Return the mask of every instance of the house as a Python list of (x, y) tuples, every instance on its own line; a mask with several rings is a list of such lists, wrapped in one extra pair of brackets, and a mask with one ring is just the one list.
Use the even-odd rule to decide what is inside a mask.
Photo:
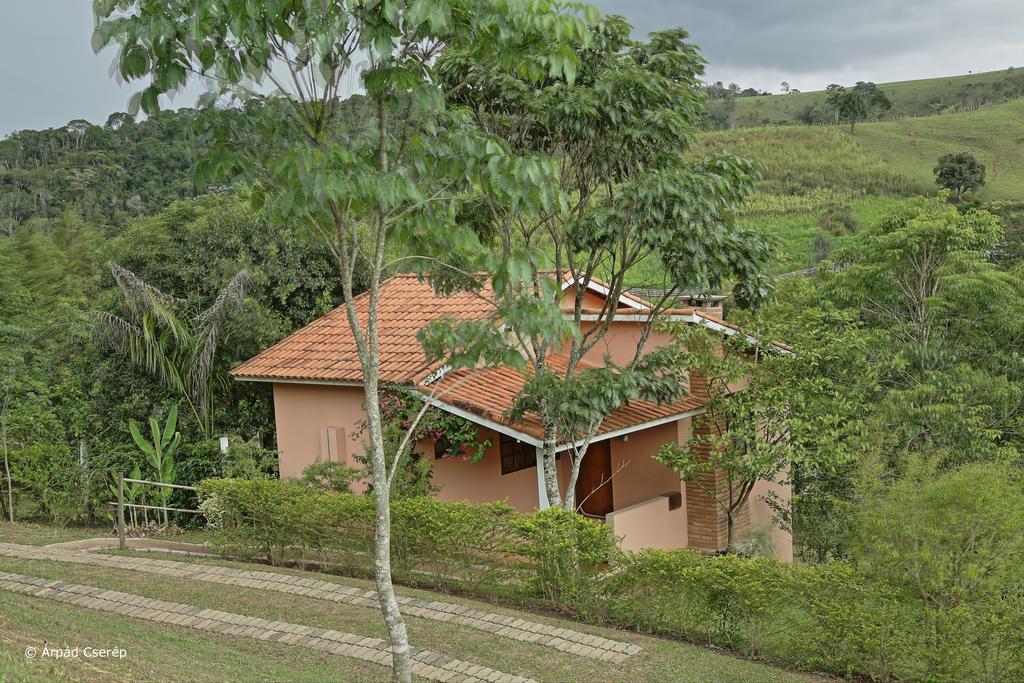
[[(542, 444), (540, 423), (528, 416), (513, 424), (505, 415), (526, 379), (520, 372), (505, 366), (453, 371), (426, 360), (416, 333), (434, 319), (486, 320), (493, 312), (487, 291), (437, 296), (429, 284), (412, 275), (399, 274), (381, 283), (379, 310), (381, 382), (403, 385), (434, 396), (435, 406), (478, 424), (479, 438), (491, 442), (480, 462), (435, 456), (433, 443), (419, 443), (416, 450), (431, 460), (433, 481), (443, 499), (485, 502), (504, 500), (521, 512), (548, 506), (538, 449)], [(689, 395), (669, 405), (632, 400), (605, 418), (583, 461), (576, 491), (583, 513), (611, 524), (625, 549), (686, 547), (707, 551), (720, 551), (726, 544), (726, 518), (719, 504), (694, 482), (681, 481), (679, 474), (650, 458), (663, 443), (688, 440), (706, 398), (705, 383), (693, 375)], [(273, 386), (281, 477), (296, 477), (318, 459), (354, 464), (354, 456), (363, 453), (359, 424), (365, 419), (360, 365), (344, 307), (339, 307), (237, 367), (231, 373), (236, 380), (270, 382)], [(615, 304), (616, 315), (602, 341), (583, 358), (584, 363), (603, 364), (608, 357), (618, 364), (630, 361), (650, 314), (650, 304), (635, 295), (623, 294)], [(788, 484), (764, 481), (757, 486), (738, 522), (738, 538), (754, 530), (770, 533), (776, 556), (791, 560), (793, 543), (788, 533), (772, 525), (772, 515), (763, 498), (770, 490), (788, 500)], [(701, 325), (733, 335), (741, 331), (702, 306), (665, 311), (675, 320)], [(582, 326), (597, 324), (609, 290), (600, 281), (593, 281), (583, 293)], [(562, 309), (571, 316), (577, 288), (568, 282)], [(670, 341), (665, 333), (653, 331), (645, 348), (653, 349)], [(356, 308), (365, 314), (366, 298), (358, 299)], [(568, 458), (562, 457), (556, 466), (567, 471)], [(724, 486), (719, 476), (708, 485)]]

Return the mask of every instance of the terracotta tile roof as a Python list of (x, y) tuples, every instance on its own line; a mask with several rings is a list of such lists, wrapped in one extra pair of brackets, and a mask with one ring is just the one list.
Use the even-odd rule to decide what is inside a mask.
[[(429, 284), (412, 275), (402, 274), (381, 282), (378, 314), (381, 355), (381, 379), (388, 382), (409, 383), (430, 371), (432, 367), (426, 360), (417, 336), (418, 331), (433, 320), (448, 317), (463, 320), (486, 319), (494, 309), (488, 300), (488, 290), (482, 292), (483, 296), (463, 292), (447, 297), (438, 297)], [(362, 382), (362, 375), (354, 338), (349, 327), (346, 310), (343, 305), (306, 326), (232, 370), (230, 374), (236, 378)], [(362, 295), (355, 300), (360, 321), (365, 324), (369, 297)]]
[[(420, 391), (427, 395), (436, 390), (436, 400), (539, 439), (543, 439), (543, 429), (537, 415), (528, 412), (520, 422), (512, 423), (505, 414), (511, 407), (526, 381), (526, 375), (516, 370), (504, 366), (451, 372), (433, 384), (419, 387)], [(704, 401), (698, 397), (686, 396), (673, 403), (657, 404), (645, 400), (635, 399), (613, 411), (603, 422), (597, 436), (625, 428), (632, 427), (701, 408)], [(560, 369), (564, 363), (563, 359), (555, 358), (551, 363), (554, 369)]]

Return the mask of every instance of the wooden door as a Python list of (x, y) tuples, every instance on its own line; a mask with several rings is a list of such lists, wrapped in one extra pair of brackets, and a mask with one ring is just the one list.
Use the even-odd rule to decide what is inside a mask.
[(613, 493), (611, 477), (612, 472), (609, 440), (603, 440), (591, 444), (582, 460), (580, 471), (575, 490), (575, 498), (577, 509), (582, 505), (582, 511), (587, 514), (599, 517), (603, 517), (613, 510)]

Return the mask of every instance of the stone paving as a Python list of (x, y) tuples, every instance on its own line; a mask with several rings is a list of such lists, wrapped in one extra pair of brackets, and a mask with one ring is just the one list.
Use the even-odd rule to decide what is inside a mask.
[[(372, 590), (295, 575), (168, 560), (108, 555), (6, 543), (0, 543), (0, 556), (65, 562), (143, 572), (279, 592), (377, 609), (379, 605), (376, 593)], [(642, 650), (639, 646), (567, 629), (476, 609), (457, 604), (407, 597), (399, 597), (403, 614), (466, 626), (507, 638), (553, 648), (573, 655), (617, 663), (622, 663)]]
[[(384, 640), (331, 630), (253, 617), (178, 603), (169, 602), (111, 590), (0, 571), (0, 589), (53, 600), (123, 616), (183, 627), (298, 646), (388, 666), (392, 663), (389, 644)], [(451, 658), (439, 653), (414, 647), (411, 651), (413, 674), (433, 681), (450, 682), (533, 683), (532, 679), (505, 673), (476, 664)]]

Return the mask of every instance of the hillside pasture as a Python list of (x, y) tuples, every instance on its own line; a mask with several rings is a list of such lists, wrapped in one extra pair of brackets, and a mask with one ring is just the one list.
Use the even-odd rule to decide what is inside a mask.
[[(885, 114), (886, 118), (930, 115), (963, 106), (973, 106), (995, 102), (1012, 96), (1024, 87), (1024, 69), (1016, 68), (981, 73), (878, 84), (892, 102), (893, 108)], [(744, 122), (757, 121), (797, 123), (799, 115), (811, 106), (825, 107), (825, 90), (766, 96), (736, 98), (731, 118), (732, 125), (745, 125)]]
[(840, 191), (846, 193), (845, 199), (860, 195), (910, 195), (930, 190), (927, 183), (913, 180), (882, 159), (880, 155), (866, 149), (844, 131), (830, 127), (791, 126), (735, 130), (709, 133), (701, 139), (700, 151), (704, 153), (721, 152), (755, 160), (762, 165), (764, 179), (759, 187), (761, 192), (779, 195), (804, 195), (826, 191)]
[(845, 131), (841, 134), (853, 140), (867, 154), (877, 158), (892, 170), (908, 178), (913, 185), (927, 186), (931, 192), (936, 190), (933, 170), (937, 160), (943, 154), (966, 151), (971, 153), (986, 166), (986, 186), (976, 195), (983, 200), (1019, 200), (1024, 192), (1024, 99), (1006, 104), (963, 113), (866, 124), (858, 127), (852, 135)]

